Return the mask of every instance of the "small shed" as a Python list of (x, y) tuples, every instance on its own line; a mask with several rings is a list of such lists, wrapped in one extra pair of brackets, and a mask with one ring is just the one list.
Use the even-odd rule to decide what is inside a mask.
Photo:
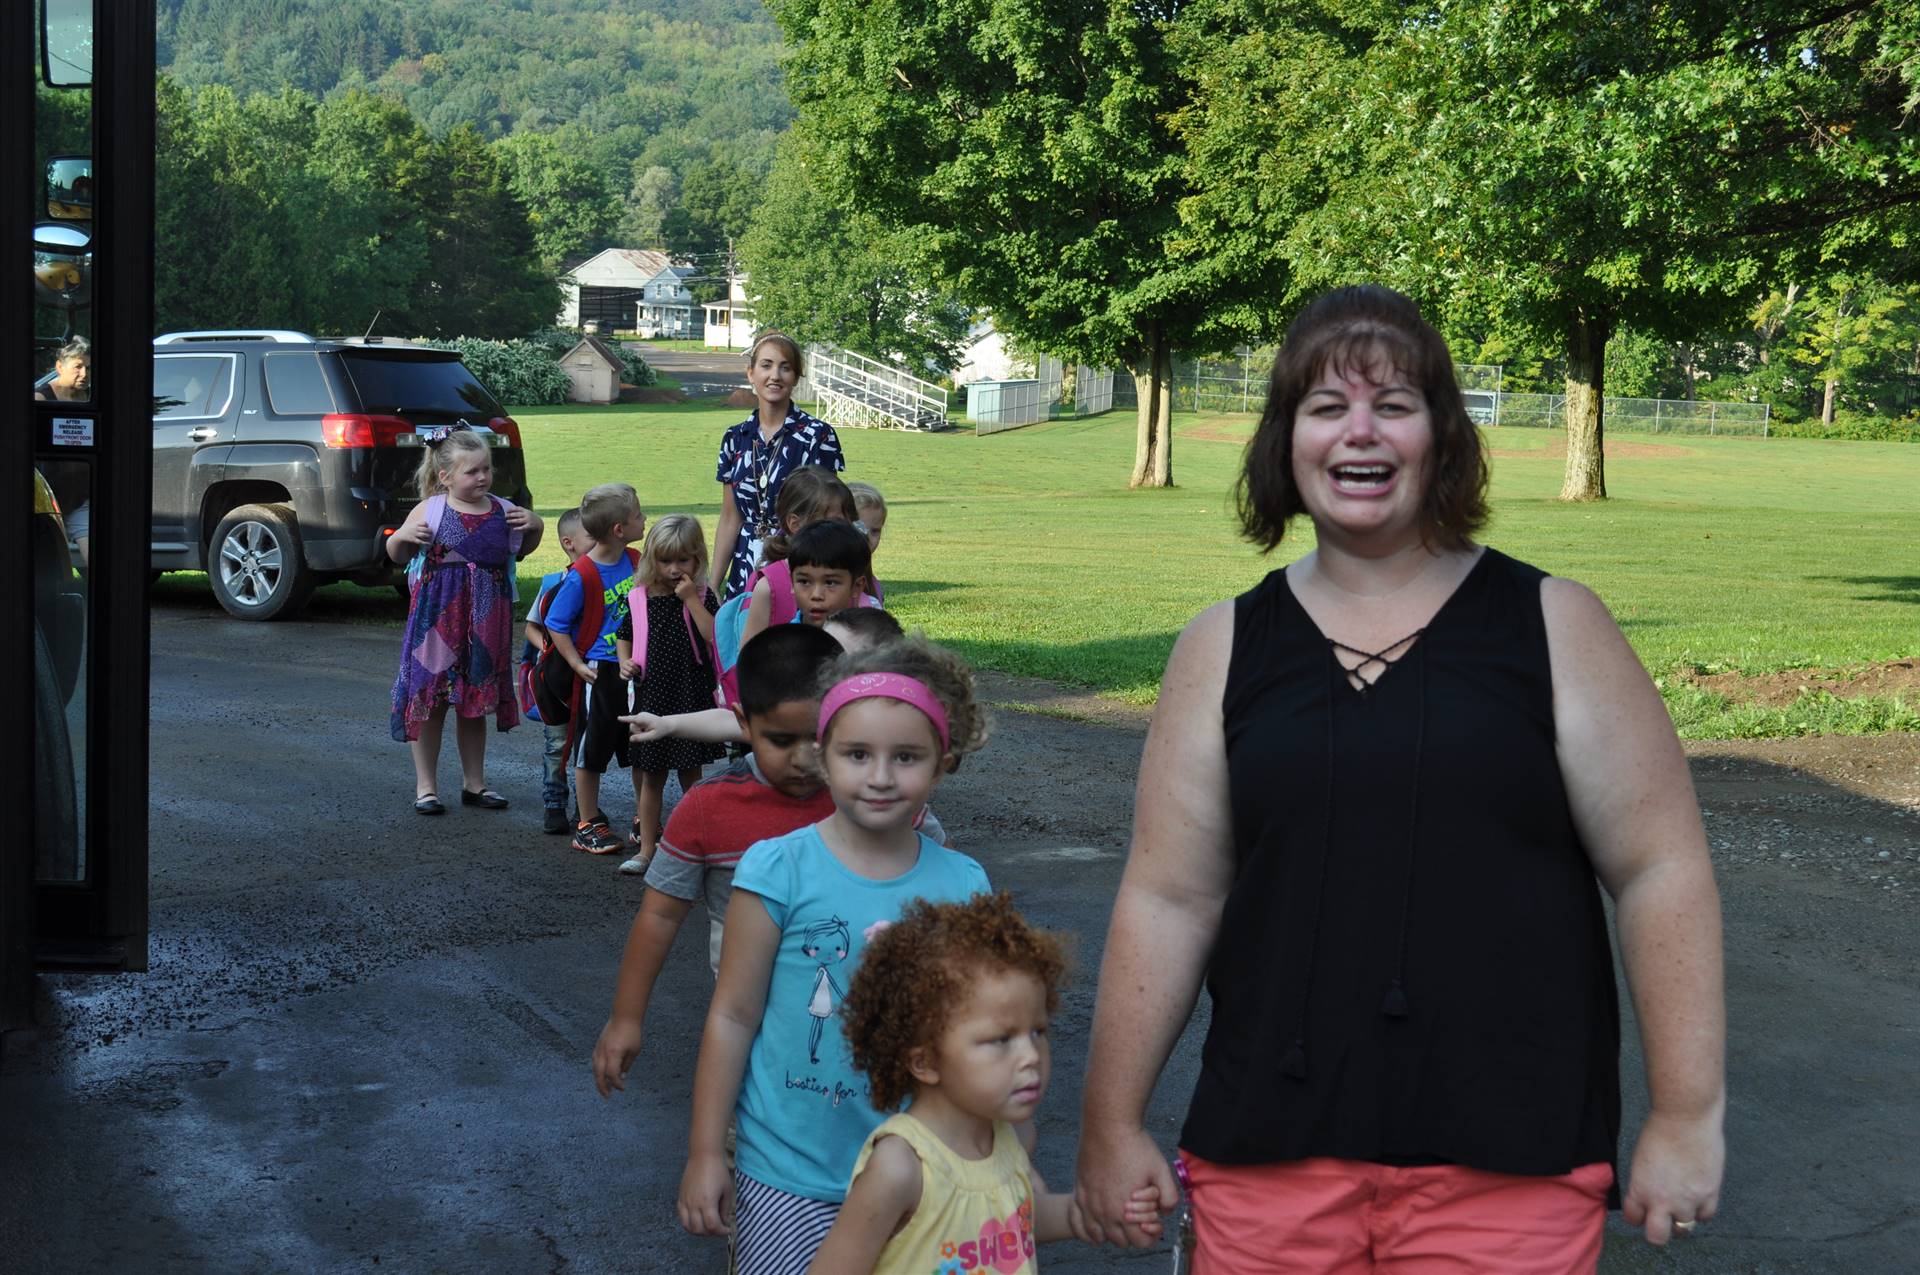
[(583, 403), (606, 404), (614, 402), (619, 396), (624, 365), (618, 354), (604, 340), (589, 334), (562, 357), (559, 363), (572, 382), (570, 401)]

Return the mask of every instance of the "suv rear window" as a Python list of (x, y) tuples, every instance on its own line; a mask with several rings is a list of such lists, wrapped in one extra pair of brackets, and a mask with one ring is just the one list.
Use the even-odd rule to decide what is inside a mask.
[(263, 361), (269, 404), (276, 415), (312, 415), (332, 413), (336, 409), (316, 354), (269, 354)]
[(456, 416), (479, 415), (490, 417), (505, 414), (495, 399), (458, 359), (423, 359), (348, 352), (340, 356), (359, 395), (361, 411), (377, 413), (394, 412), (436, 413)]

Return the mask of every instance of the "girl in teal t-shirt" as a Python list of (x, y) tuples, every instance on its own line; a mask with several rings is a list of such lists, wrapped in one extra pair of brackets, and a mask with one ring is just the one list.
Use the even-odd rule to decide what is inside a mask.
[[(984, 719), (972, 695), (971, 676), (956, 656), (922, 641), (894, 642), (842, 657), (830, 667), (818, 719), (820, 761), (837, 809), (825, 821), (750, 847), (736, 868), (718, 978), (696, 1072), (691, 1150), (679, 1196), (679, 1220), (693, 1234), (734, 1233), (739, 1275), (803, 1272), (835, 1219), (861, 1146), (885, 1115), (875, 1110), (837, 1022), (838, 1007), (866, 944), (913, 900), (961, 901), (990, 888), (980, 864), (917, 833), (914, 819), (954, 760), (984, 742)], [(725, 1141), (729, 1117), (738, 1117), (737, 1174), (728, 1168)]]

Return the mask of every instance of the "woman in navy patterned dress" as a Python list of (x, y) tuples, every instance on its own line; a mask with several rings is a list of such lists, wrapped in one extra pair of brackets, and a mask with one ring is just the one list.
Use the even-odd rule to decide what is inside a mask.
[(725, 487), (716, 534), (711, 584), (724, 600), (742, 591), (757, 559), (760, 543), (775, 532), (773, 517), (780, 486), (788, 474), (804, 466), (819, 465), (842, 471), (846, 465), (834, 427), (796, 408), (791, 401), (793, 388), (803, 374), (801, 353), (792, 339), (779, 332), (766, 332), (757, 339), (748, 354), (748, 378), (758, 400), (755, 414), (725, 432), (719, 450), (715, 478)]

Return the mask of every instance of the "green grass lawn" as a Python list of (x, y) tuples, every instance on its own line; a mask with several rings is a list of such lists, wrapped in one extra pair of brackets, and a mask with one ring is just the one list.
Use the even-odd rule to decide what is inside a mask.
[[(1920, 447), (1852, 442), (1615, 435), (1608, 466), (1609, 502), (1568, 506), (1555, 500), (1563, 472), (1553, 432), (1511, 429), (1489, 432), (1494, 478), (1490, 544), (1547, 570), (1586, 582), (1605, 599), (1664, 690), (1681, 730), (1692, 737), (1920, 728), (1920, 716), (1900, 703), (1814, 700), (1793, 709), (1762, 711), (1669, 683), (1675, 668), (1759, 673), (1920, 655)], [(850, 475), (876, 483), (889, 497), (890, 524), (875, 566), (897, 615), (985, 667), (1081, 684), (1132, 702), (1151, 702), (1175, 634), (1201, 608), (1240, 591), (1312, 546), (1308, 526), (1267, 559), (1237, 537), (1229, 494), (1251, 417), (1179, 416), (1173, 490), (1128, 491), (1133, 417), (1117, 413), (992, 435), (843, 430)], [(518, 411), (537, 508), (549, 521), (597, 481), (631, 481), (651, 518), (673, 511), (696, 513), (712, 532), (720, 490), (712, 475), (719, 436), (740, 412), (691, 404)], [(393, 611), (394, 599), (343, 587), (323, 591), (315, 606)], [(523, 567), (524, 591), (563, 557), (550, 540)]]

